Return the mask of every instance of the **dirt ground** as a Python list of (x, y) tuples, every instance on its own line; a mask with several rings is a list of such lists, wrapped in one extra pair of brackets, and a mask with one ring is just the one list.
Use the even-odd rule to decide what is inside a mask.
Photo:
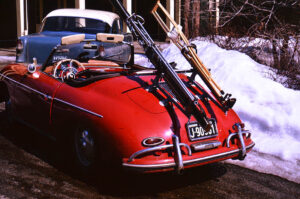
[(261, 173), (233, 165), (222, 163), (213, 164), (185, 171), (184, 175), (176, 175), (172, 173), (162, 174), (136, 175), (138, 174), (127, 173), (116, 175), (109, 174), (105, 177), (97, 178), (93, 180), (79, 178), (76, 172), (68, 162), (61, 149), (56, 147), (56, 143), (49, 140), (45, 137), (21, 125), (15, 124), (8, 128), (8, 124), (4, 115), (4, 104), (0, 103), (0, 199), (31, 198), (67, 199), (72, 198), (82, 198), (87, 199), (91, 198), (116, 199), (122, 198), (139, 199), (150, 199), (154, 198), (159, 199), (177, 199), (206, 198), (204, 199), (217, 198), (231, 199), (240, 198), (285, 198), (293, 199), (300, 198), (300, 185), (275, 176)]

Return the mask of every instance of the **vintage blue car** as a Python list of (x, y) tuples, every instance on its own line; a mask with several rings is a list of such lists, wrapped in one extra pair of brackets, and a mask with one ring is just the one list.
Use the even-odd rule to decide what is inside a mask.
[[(63, 54), (65, 55), (60, 54), (52, 56), (53, 62), (68, 58), (77, 59), (87, 59), (97, 57), (101, 59), (104, 59), (122, 62), (128, 62), (133, 59), (132, 34), (122, 32), (122, 22), (117, 14), (111, 12), (95, 10), (71, 9), (59, 9), (51, 12), (44, 19), (40, 32), (26, 36), (23, 36), (18, 39), (16, 53), (16, 62), (31, 63), (35, 57), (37, 64), (44, 64), (53, 48), (59, 44), (60, 44), (62, 37), (76, 34), (85, 34), (85, 41), (90, 41), (89, 43), (83, 42), (74, 46), (73, 51)], [(96, 33), (103, 33), (123, 35), (122, 42), (117, 43), (115, 42), (102, 42), (96, 39)]]

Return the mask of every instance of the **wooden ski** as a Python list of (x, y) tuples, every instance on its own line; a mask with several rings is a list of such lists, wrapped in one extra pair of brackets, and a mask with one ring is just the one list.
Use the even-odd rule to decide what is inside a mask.
[[(225, 94), (218, 84), (214, 81), (210, 73), (207, 68), (203, 63), (198, 56), (196, 52), (196, 46), (190, 43), (182, 31), (180, 26), (179, 26), (160, 2), (160, 0), (158, 0), (151, 12), (158, 22), (167, 35), (171, 40), (180, 50), (183, 55), (191, 65), (207, 86), (211, 91), (215, 97), (223, 106), (225, 110), (232, 108), (235, 103), (236, 99), (230, 98), (231, 94)], [(165, 16), (170, 22), (173, 26), (173, 28), (168, 27), (167, 25), (159, 14), (160, 9)]]

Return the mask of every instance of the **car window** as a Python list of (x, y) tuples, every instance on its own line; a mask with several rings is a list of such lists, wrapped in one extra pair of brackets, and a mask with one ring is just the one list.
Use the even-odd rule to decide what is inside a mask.
[(111, 27), (106, 23), (102, 21), (94, 19), (87, 18), (73, 17), (48, 17), (46, 20), (42, 31), (68, 31), (84, 33), (96, 34), (97, 33), (107, 33), (111, 32)]

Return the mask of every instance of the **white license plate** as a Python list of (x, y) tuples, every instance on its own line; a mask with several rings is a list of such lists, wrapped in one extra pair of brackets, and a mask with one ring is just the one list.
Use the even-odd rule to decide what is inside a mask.
[(192, 122), (187, 124), (187, 128), (189, 139), (192, 141), (214, 137), (218, 135), (218, 133), (215, 120), (214, 119), (210, 119), (209, 121), (212, 126), (212, 128), (207, 132), (205, 132), (205, 131), (202, 126), (201, 126), (196, 122)]
[(67, 56), (53, 56), (53, 57), (52, 61), (55, 62), (65, 59), (67, 59)]

